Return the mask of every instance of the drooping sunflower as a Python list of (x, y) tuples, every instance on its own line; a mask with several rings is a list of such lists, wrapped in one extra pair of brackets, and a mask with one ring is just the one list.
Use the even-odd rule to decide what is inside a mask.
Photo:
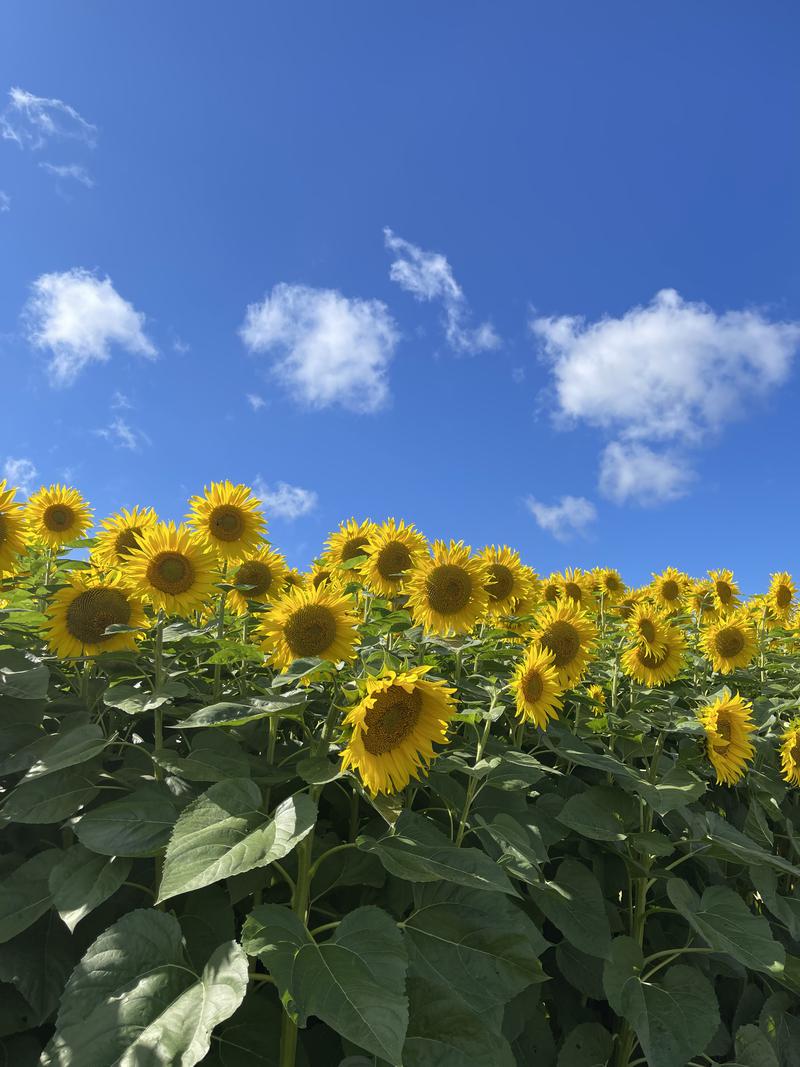
[(398, 523), (391, 517), (386, 523), (373, 527), (363, 549), (368, 558), (362, 567), (363, 578), (366, 585), (379, 596), (394, 596), (402, 591), (405, 577), (414, 564), (415, 560), (426, 553), (428, 547), (426, 538), (412, 524), (406, 525), (402, 520)]
[(595, 626), (587, 614), (574, 607), (567, 601), (546, 607), (536, 621), (530, 635), (531, 639), (538, 641), (553, 657), (553, 665), (556, 669), (561, 686), (566, 689), (580, 680), (589, 661), (597, 633)]
[(249, 610), (248, 601), (263, 603), (277, 599), (284, 593), (287, 568), (285, 558), (279, 553), (267, 546), (242, 560), (228, 576), (230, 583), (237, 586), (250, 587), (231, 590), (228, 595), (228, 602), (234, 612), (241, 616), (247, 615)]
[(263, 646), (279, 669), (287, 669), (297, 658), (316, 657), (333, 662), (348, 661), (354, 658), (357, 639), (357, 619), (351, 609), (351, 600), (334, 586), (324, 583), (316, 588), (294, 588), (287, 592), (262, 619), (260, 629)]
[(800, 786), (800, 720), (795, 719), (781, 736), (782, 743), (780, 751), (782, 774), (784, 780), (796, 786)]
[(596, 716), (601, 716), (605, 713), (606, 705), (606, 695), (601, 685), (594, 684), (587, 687), (587, 695), (592, 704), (592, 714)]
[(689, 577), (671, 566), (659, 574), (654, 574), (651, 585), (651, 594), (656, 603), (663, 609), (671, 613), (677, 612), (681, 607), (682, 601), (689, 584)]
[(597, 594), (602, 597), (605, 605), (616, 603), (624, 596), (627, 588), (621, 576), (617, 570), (612, 568), (597, 568), (594, 572)]
[(558, 601), (560, 593), (559, 575), (554, 573), (546, 579), (542, 581), (541, 590), (542, 600), (549, 604), (554, 604)]
[(341, 575), (321, 562), (315, 561), (310, 572), (303, 576), (303, 585), (316, 589), (324, 585), (328, 585), (336, 587), (341, 587)]
[(106, 633), (107, 628), (113, 625), (125, 626), (137, 632), (145, 626), (145, 616), (141, 601), (117, 581), (97, 581), (76, 575), (66, 587), (59, 589), (52, 597), (47, 612), (49, 621), (45, 627), (48, 645), (54, 654), (63, 658), (98, 655), (103, 652), (134, 650), (138, 634), (134, 632), (118, 632)]
[(18, 556), (24, 552), (26, 546), (27, 534), (23, 508), (15, 499), (17, 489), (13, 488), (6, 488), (6, 481), (2, 480), (0, 484), (0, 578), (4, 574), (13, 573)]
[(220, 559), (226, 561), (235, 561), (243, 559), (257, 551), (266, 532), (266, 522), (259, 510), (260, 502), (246, 486), (225, 481), (204, 488), (204, 495), (196, 495), (189, 501), (191, 510), (187, 516), (188, 524), (207, 547), (213, 550)]
[[(333, 569), (353, 559), (366, 554), (366, 547), (375, 528), (375, 524), (370, 519), (359, 522), (352, 518), (340, 524), (339, 530), (331, 535), (326, 542), (326, 550), (323, 555), (324, 565)], [(363, 564), (359, 564), (353, 570), (360, 570)]]
[(727, 693), (700, 710), (697, 715), (705, 730), (707, 738), (707, 754), (716, 772), (717, 783), (734, 784), (744, 775), (747, 762), (753, 758), (754, 748), (749, 739), (755, 728), (752, 718), (752, 705), (736, 694)]
[(699, 579), (690, 583), (686, 594), (686, 602), (689, 609), (695, 616), (698, 622), (702, 623), (718, 617), (717, 603), (715, 595), (714, 583), (709, 579)]
[(489, 597), (486, 587), (489, 573), (484, 562), (471, 554), (470, 548), (463, 543), (450, 540), (449, 546), (442, 541), (434, 542), (431, 556), (419, 559), (407, 579), (406, 588), (409, 606), (416, 622), (422, 625), (426, 631), (447, 635), (468, 632), (485, 612)]
[(516, 669), (511, 682), (511, 688), (515, 695), (517, 714), (520, 719), (530, 721), (543, 730), (547, 729), (548, 722), (552, 719), (558, 719), (558, 709), (563, 708), (562, 696), (564, 688), (559, 679), (559, 673), (554, 664), (554, 657), (551, 651), (545, 648), (537, 641), (530, 645), (523, 659)]
[(488, 546), (476, 556), (485, 563), (489, 576), (487, 586), (488, 598), (487, 615), (494, 616), (515, 614), (519, 605), (529, 601), (533, 592), (528, 569), (523, 566), (518, 553), (507, 546)]
[(617, 615), (626, 621), (631, 618), (636, 608), (646, 600), (641, 590), (631, 590), (625, 595), (614, 605), (614, 609)]
[(124, 508), (118, 513), (104, 520), (100, 525), (100, 531), (96, 536), (98, 541), (91, 553), (92, 562), (100, 569), (108, 570), (120, 567), (126, 560), (132, 550), (139, 547), (139, 535), (146, 529), (155, 525), (158, 521), (155, 511), (151, 508), (140, 508), (136, 506), (130, 511)]
[(568, 568), (560, 575), (556, 576), (560, 598), (565, 602), (580, 610), (593, 610), (596, 605), (594, 580), (592, 574), (583, 571), (579, 568)]
[(715, 671), (728, 674), (737, 668), (746, 667), (754, 658), (758, 650), (757, 632), (754, 623), (745, 611), (741, 610), (726, 615), (704, 627), (699, 640), (699, 645), (706, 657), (710, 660)]
[(667, 625), (664, 630), (663, 638), (664, 646), (662, 651), (657, 654), (650, 653), (638, 642), (634, 644), (623, 653), (620, 660), (623, 671), (640, 683), (650, 688), (666, 684), (678, 676), (683, 666), (686, 641), (682, 632), (675, 625)]
[(298, 568), (287, 568), (284, 574), (284, 592), (292, 588), (301, 588), (305, 586), (306, 582), (306, 577)]
[(139, 547), (132, 550), (122, 566), (122, 578), (141, 597), (168, 614), (184, 615), (194, 610), (202, 610), (214, 592), (214, 584), (219, 578), (217, 559), (202, 540), (185, 527), (169, 523), (159, 523), (144, 530), (139, 537)]
[(772, 575), (769, 590), (767, 596), (768, 604), (771, 615), (779, 622), (788, 622), (791, 616), (795, 605), (796, 587), (790, 574), (786, 572), (780, 572)]
[(639, 602), (633, 609), (627, 621), (627, 628), (634, 640), (649, 654), (657, 656), (666, 648), (666, 634), (667, 628), (670, 624), (660, 611), (647, 602)]
[(714, 585), (714, 597), (717, 610), (722, 614), (730, 612), (738, 606), (740, 589), (734, 580), (732, 572), (726, 569), (709, 571), (709, 576)]
[(43, 487), (29, 497), (25, 509), (25, 518), (32, 540), (46, 545), (51, 548), (58, 548), (83, 536), (91, 525), (92, 515), (90, 507), (76, 489), (56, 484), (47, 488)]
[(430, 668), (424, 665), (401, 673), (389, 672), (382, 676), (367, 679), (367, 695), (345, 716), (344, 725), (352, 729), (352, 734), (342, 753), (342, 769), (355, 768), (370, 794), (392, 793), (402, 789), (430, 765), (436, 755), (433, 744), (446, 744), (448, 725), (455, 711), (454, 691), (441, 681), (430, 680), (425, 677)]

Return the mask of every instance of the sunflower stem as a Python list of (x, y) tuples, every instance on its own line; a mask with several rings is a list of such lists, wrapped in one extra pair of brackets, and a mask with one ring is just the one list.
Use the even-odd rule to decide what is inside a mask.
[[(467, 785), (464, 806), (460, 818), (455, 840), (456, 847), (460, 847), (465, 836), (467, 821), (474, 800), (477, 781), (476, 777), (470, 777)], [(475, 765), (479, 763), (482, 758), (490, 734), (492, 723), (491, 717), (487, 715), (482, 733), (479, 740), (476, 752)]]
[[(156, 622), (154, 640), (154, 694), (158, 694), (162, 688), (163, 680), (163, 641), (164, 615), (163, 611), (159, 610)], [(163, 710), (161, 705), (154, 709), (154, 776), (157, 781), (162, 781), (164, 777), (163, 769), (160, 763), (160, 759), (163, 748)], [(163, 855), (159, 852), (155, 857), (155, 879), (154, 898), (157, 899), (163, 871)]]
[[(222, 642), (224, 635), (224, 621), (227, 590), (222, 589), (220, 593), (218, 602), (216, 635), (218, 646)], [(222, 693), (222, 663), (217, 661), (214, 665), (213, 698), (215, 703), (220, 700)], [(226, 575), (226, 567), (223, 570), (223, 581)]]

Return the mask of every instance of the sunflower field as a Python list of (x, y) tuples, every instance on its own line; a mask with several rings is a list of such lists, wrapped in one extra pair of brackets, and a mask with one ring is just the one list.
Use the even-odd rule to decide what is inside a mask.
[(228, 1067), (637, 1067), (796, 1067), (800, 1062), (800, 620), (792, 576), (778, 572), (762, 594), (745, 598), (726, 569), (695, 579), (671, 568), (635, 589), (609, 568), (540, 576), (511, 549), (428, 541), (412, 524), (349, 520), (333, 533), (309, 573), (294, 571), (267, 538), (266, 519), (249, 488), (224, 482), (191, 499), (184, 525), (161, 522), (150, 508), (127, 509), (97, 524), (79, 491), (54, 484), (26, 498), (0, 482), (0, 1063), (13, 1067), (187, 1067), (199, 1063)]

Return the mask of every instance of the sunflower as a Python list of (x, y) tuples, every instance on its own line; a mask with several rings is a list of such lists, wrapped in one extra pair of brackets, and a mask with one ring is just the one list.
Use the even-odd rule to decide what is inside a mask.
[(25, 550), (27, 535), (22, 506), (15, 501), (16, 488), (6, 488), (6, 481), (2, 480), (0, 484), (0, 577), (6, 573), (14, 573), (17, 557)]
[(551, 651), (545, 648), (538, 642), (534, 642), (529, 647), (522, 662), (518, 665), (511, 682), (511, 687), (515, 695), (517, 712), (520, 719), (534, 722), (540, 729), (545, 730), (550, 719), (558, 719), (557, 709), (564, 707), (560, 698), (564, 690), (559, 678), (559, 674), (554, 665), (554, 657)]
[(589, 617), (566, 601), (547, 607), (537, 619), (534, 627), (529, 636), (540, 643), (553, 657), (553, 664), (558, 674), (560, 684), (566, 689), (575, 684), (582, 676), (588, 663), (597, 631)]
[(596, 603), (595, 599), (594, 580), (592, 575), (577, 568), (567, 568), (562, 575), (556, 576), (560, 598), (569, 603), (574, 607), (581, 610), (593, 609)]
[(649, 654), (657, 656), (663, 652), (666, 646), (666, 629), (669, 624), (661, 612), (647, 602), (641, 602), (636, 604), (627, 620), (627, 626), (631, 635), (641, 648)]
[(49, 620), (45, 627), (48, 645), (54, 654), (63, 658), (97, 655), (102, 652), (134, 650), (137, 633), (129, 631), (107, 634), (107, 628), (113, 625), (126, 626), (132, 631), (141, 630), (145, 624), (145, 614), (140, 600), (116, 581), (97, 581), (76, 575), (67, 586), (60, 589), (52, 596), (47, 613)]
[(352, 735), (342, 753), (342, 769), (356, 769), (370, 794), (392, 793), (402, 789), (428, 767), (436, 755), (433, 744), (446, 744), (448, 725), (455, 711), (454, 691), (441, 681), (428, 680), (425, 675), (431, 668), (423, 666), (400, 673), (389, 672), (379, 677), (367, 678), (367, 695), (345, 716), (344, 725), (352, 728)]
[(304, 582), (303, 584), (312, 588), (316, 589), (324, 585), (328, 585), (341, 587), (340, 575), (319, 561), (315, 561), (309, 574), (303, 576)]
[(650, 588), (651, 594), (658, 605), (663, 609), (671, 613), (677, 612), (680, 608), (682, 600), (689, 585), (689, 577), (673, 567), (668, 567), (659, 575), (654, 574)]
[(592, 703), (592, 715), (601, 716), (605, 713), (606, 705), (606, 695), (601, 685), (594, 684), (587, 687), (586, 695)]
[(229, 591), (228, 601), (233, 611), (242, 616), (247, 615), (249, 610), (248, 601), (263, 603), (277, 599), (284, 592), (287, 569), (284, 556), (265, 545), (261, 550), (248, 556), (240, 562), (228, 577), (232, 585), (249, 587)]
[(678, 676), (683, 666), (685, 645), (685, 637), (677, 627), (670, 624), (664, 627), (663, 637), (664, 649), (658, 654), (649, 653), (638, 641), (621, 655), (621, 665), (624, 672), (640, 683), (651, 688), (668, 683)]
[(501, 547), (489, 546), (476, 556), (487, 566), (489, 578), (486, 588), (489, 596), (487, 612), (490, 616), (497, 616), (515, 614), (520, 604), (529, 602), (533, 592), (530, 577), (530, 569), (523, 566), (518, 553), (506, 546)]
[(693, 613), (698, 621), (702, 622), (718, 618), (717, 602), (715, 596), (714, 583), (709, 579), (700, 579), (689, 583), (687, 590), (686, 599), (687, 606)]
[(780, 752), (782, 773), (784, 780), (796, 786), (800, 786), (800, 720), (796, 718), (782, 735)]
[(189, 502), (191, 510), (187, 516), (188, 523), (205, 545), (214, 551), (221, 560), (228, 561), (241, 560), (256, 552), (266, 532), (266, 522), (259, 511), (260, 503), (246, 486), (225, 481), (206, 487), (203, 496), (193, 496)]
[(547, 603), (554, 604), (558, 601), (560, 593), (559, 575), (553, 573), (547, 579), (543, 580), (541, 586), (541, 597)]
[(641, 590), (632, 590), (620, 599), (614, 606), (616, 612), (622, 619), (627, 620), (631, 618), (636, 608), (644, 602), (645, 598)]
[(604, 603), (608, 604), (617, 602), (625, 595), (626, 587), (622, 577), (616, 569), (608, 568), (596, 568), (594, 572), (595, 584), (598, 595), (603, 597)]
[(139, 537), (139, 548), (132, 550), (122, 568), (123, 579), (141, 597), (169, 614), (186, 614), (196, 609), (201, 610), (213, 594), (215, 581), (219, 578), (216, 559), (199, 537), (184, 526), (177, 527), (171, 522), (157, 524), (145, 529)]
[[(324, 565), (332, 569), (360, 556), (366, 555), (366, 547), (375, 528), (375, 524), (368, 519), (360, 523), (352, 518), (341, 524), (338, 531), (330, 536), (326, 542), (326, 550), (323, 554)], [(352, 569), (360, 570), (362, 565), (360, 563)]]
[(374, 526), (363, 549), (368, 558), (361, 569), (365, 583), (375, 594), (382, 596), (394, 596), (402, 591), (404, 579), (416, 560), (427, 551), (427, 540), (412, 524), (407, 525), (402, 521), (397, 523), (391, 518), (381, 526)]
[(351, 610), (351, 601), (334, 586), (324, 583), (317, 587), (290, 589), (261, 620), (260, 629), (263, 646), (279, 669), (287, 669), (297, 658), (316, 657), (333, 662), (348, 661), (355, 657), (357, 619)]
[(716, 608), (720, 613), (724, 614), (735, 609), (739, 600), (739, 589), (730, 570), (717, 570), (708, 572), (714, 587), (714, 599)]
[(706, 658), (710, 660), (715, 671), (722, 673), (731, 673), (734, 669), (747, 666), (754, 658), (758, 650), (757, 635), (755, 625), (744, 609), (727, 615), (704, 627), (698, 643)]
[(726, 691), (724, 695), (698, 712), (698, 717), (707, 734), (707, 754), (716, 771), (717, 783), (734, 784), (743, 776), (747, 762), (753, 758), (754, 748), (748, 737), (756, 730), (751, 718), (752, 706), (737, 694), (732, 696)]
[(100, 525), (100, 531), (96, 536), (98, 540), (91, 554), (92, 561), (101, 569), (111, 569), (121, 567), (133, 549), (140, 547), (138, 539), (143, 530), (154, 526), (158, 520), (153, 508), (140, 508), (136, 505), (131, 512), (123, 508), (120, 512), (104, 520)]
[(284, 584), (284, 592), (292, 588), (301, 588), (305, 586), (306, 581), (306, 577), (298, 568), (287, 568), (283, 576)]
[(25, 510), (25, 519), (32, 539), (51, 548), (58, 548), (81, 537), (91, 525), (92, 517), (90, 508), (81, 495), (76, 489), (55, 484), (47, 488), (43, 487), (29, 497)]
[(431, 556), (418, 560), (406, 583), (409, 606), (417, 623), (422, 625), (426, 631), (446, 635), (468, 632), (485, 611), (490, 597), (485, 587), (490, 577), (484, 561), (471, 555), (469, 546), (450, 540), (449, 548), (442, 540), (434, 543)]
[(795, 605), (796, 587), (790, 574), (786, 572), (780, 572), (771, 575), (771, 581), (767, 597), (770, 613), (778, 621), (788, 623)]

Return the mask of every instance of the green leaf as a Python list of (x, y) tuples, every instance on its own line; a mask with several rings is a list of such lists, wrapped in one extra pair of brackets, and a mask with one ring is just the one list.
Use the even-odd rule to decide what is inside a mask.
[[(257, 987), (249, 991), (242, 1004), (233, 1016), (215, 1030), (212, 1054), (216, 1050), (216, 1059), (205, 1058), (210, 1067), (279, 1067), (280, 1038), (283, 1010), (270, 991)], [(306, 1061), (302, 1057), (302, 1050), (298, 1050), (297, 1066), (304, 1067)]]
[(660, 815), (666, 815), (671, 811), (685, 807), (697, 800), (706, 790), (706, 783), (683, 766), (675, 765), (662, 778), (647, 789), (637, 785), (636, 789)]
[(568, 858), (559, 865), (554, 879), (534, 888), (533, 900), (549, 919), (574, 946), (592, 956), (607, 957), (610, 950), (611, 934), (602, 891), (599, 883), (591, 871), (577, 860)]
[(626, 836), (626, 824), (632, 824), (633, 813), (633, 803), (630, 797), (620, 790), (605, 786), (594, 786), (570, 798), (564, 805), (557, 817), (559, 821), (583, 836), (599, 841), (623, 841)]
[(109, 857), (92, 853), (79, 843), (69, 848), (49, 874), (49, 886), (53, 905), (71, 933), (82, 919), (117, 891), (127, 877), (131, 866), (130, 859), (119, 857)]
[(727, 821), (713, 812), (708, 812), (705, 816), (708, 834), (713, 843), (711, 854), (733, 859), (745, 865), (765, 864), (800, 877), (800, 868), (774, 853), (761, 848), (751, 839), (739, 831)]
[(38, 853), (18, 867), (0, 883), (0, 943), (8, 941), (31, 925), (52, 906), (49, 885), (50, 872), (63, 856), (59, 849), (47, 849)]
[(661, 983), (643, 982), (635, 976), (622, 986), (620, 997), (620, 1014), (629, 1021), (636, 1032), (649, 1067), (683, 1067), (692, 1056), (705, 1048), (716, 1032), (720, 1022), (719, 1010), (713, 987), (698, 969), (678, 964), (668, 969)]
[(42, 1067), (99, 1067), (104, 1064), (120, 1067), (141, 1067), (145, 1064), (163, 1064), (172, 1067), (192, 1067), (208, 1053), (212, 1028), (232, 1015), (245, 996), (248, 980), (246, 955), (234, 941), (220, 946), (209, 960), (200, 976), (191, 970), (183, 954), (181, 928), (173, 916), (153, 910), (137, 910), (126, 915), (97, 938), (73, 972), (62, 996), (54, 1037), (42, 1057)]
[(87, 723), (71, 728), (66, 728), (57, 734), (51, 736), (50, 743), (31, 766), (22, 780), (23, 783), (49, 775), (59, 770), (81, 764), (100, 754), (109, 742), (98, 725), (91, 723)]
[(185, 718), (169, 725), (173, 728), (178, 729), (237, 726), (278, 714), (286, 715), (296, 713), (304, 707), (308, 700), (307, 692), (292, 691), (285, 694), (275, 694), (268, 700), (253, 700), (247, 704), (226, 702), (218, 703), (199, 709)]
[(43, 664), (30, 665), (30, 661), (20, 656), (19, 661), (15, 661), (12, 667), (6, 659), (0, 666), (0, 698), (13, 698), (23, 700), (41, 700), (47, 698), (49, 683), (49, 669)]
[(618, 1015), (622, 1015), (622, 996), (624, 988), (629, 981), (638, 979), (643, 967), (643, 953), (636, 940), (626, 935), (613, 938), (608, 958), (604, 963), (603, 976), (603, 985), (610, 1008)]
[(490, 895), (482, 891), (439, 884), (419, 887), (416, 911), (404, 922), (406, 938), (409, 944), (410, 974), (432, 981), (442, 983), (471, 1010), (479, 1013), (494, 1005), (504, 1005), (533, 982), (543, 982), (544, 976), (539, 957), (549, 946), (533, 923), (515, 903), (502, 894)]
[(605, 1067), (609, 1060), (613, 1046), (613, 1037), (600, 1023), (586, 1022), (578, 1025), (567, 1035), (558, 1057), (558, 1067)]
[(377, 840), (366, 837), (358, 838), (358, 846), (377, 855), (388, 872), (409, 881), (428, 882), (443, 880), (467, 887), (516, 895), (516, 891), (501, 868), (479, 849), (468, 847), (455, 848), (430, 819), (405, 811), (397, 821), (394, 833), (389, 833)]
[(98, 791), (96, 783), (102, 767), (100, 758), (75, 766), (67, 767), (41, 778), (20, 782), (8, 797), (2, 810), (3, 819), (22, 824), (44, 824), (60, 822), (72, 815), (96, 796)]
[(779, 1061), (767, 1037), (753, 1024), (747, 1024), (738, 1029), (735, 1036), (735, 1043), (736, 1061), (744, 1067), (779, 1067)]
[(177, 902), (173, 909), (180, 923), (184, 937), (185, 949), (193, 966), (199, 968), (220, 944), (235, 939), (237, 923), (227, 894), (221, 885), (213, 885), (184, 896)]
[(213, 786), (182, 812), (167, 847), (158, 902), (268, 864), (285, 856), (313, 829), (316, 819), (316, 806), (307, 794), (299, 793), (280, 804), (271, 819), (261, 811), (261, 791), (250, 779), (235, 779)]
[(775, 871), (762, 866), (752, 866), (749, 871), (752, 883), (767, 908), (778, 920), (786, 925), (790, 936), (794, 940), (800, 940), (800, 897), (779, 895), (777, 891), (778, 887), (778, 880)]
[(29, 1026), (41, 1025), (53, 1014), (57, 1007), (65, 984), (77, 958), (70, 936), (60, 919), (51, 912), (10, 941), (0, 945), (0, 979), (12, 983), (30, 1006), (34, 1016), (29, 1021)]
[(667, 881), (667, 893), (673, 905), (690, 924), (713, 949), (728, 954), (748, 968), (773, 975), (780, 975), (784, 969), (785, 953), (783, 946), (774, 940), (767, 919), (753, 914), (739, 894), (725, 886), (711, 886), (704, 891), (701, 899), (683, 880), (674, 878)]
[(328, 941), (321, 945), (305, 944), (295, 957), (292, 975), (292, 993), (303, 1015), (315, 1015), (337, 1032), (360, 1047), (386, 1060), (395, 1067), (400, 1067), (408, 1022), (408, 1003), (405, 993), (407, 959), (402, 937), (395, 923), (386, 912), (372, 906), (359, 908), (347, 914)]
[(292, 972), (296, 955), (304, 945), (314, 943), (305, 926), (292, 910), (282, 905), (267, 904), (255, 907), (247, 918), (243, 927), (241, 941), (247, 954), (258, 957), (272, 976), (282, 997), (291, 997)]
[(206, 782), (215, 782), (250, 776), (250, 765), (247, 754), (233, 737), (223, 731), (205, 731), (196, 735), (191, 747), (191, 754), (187, 757), (181, 757), (168, 750), (164, 750), (156, 757), (156, 762), (170, 773), (189, 781)]
[(402, 1059), (402, 1067), (515, 1067), (515, 1059), (507, 1041), (493, 1030), (489, 1029), (478, 1015), (465, 1010), (463, 1001), (452, 993), (446, 985), (416, 977), (409, 977), (407, 984), (409, 1000), (409, 1021)]
[(304, 781), (309, 784), (326, 784), (342, 776), (340, 764), (332, 762), (326, 756), (308, 756), (297, 762), (297, 772)]
[(576, 989), (584, 995), (598, 1001), (606, 999), (603, 983), (604, 960), (590, 956), (571, 945), (568, 941), (564, 940), (556, 948), (556, 958), (559, 969), (564, 978)]
[(74, 830), (80, 842), (91, 851), (107, 856), (140, 857), (155, 855), (164, 847), (177, 817), (177, 811), (172, 795), (162, 783), (148, 783), (127, 796), (92, 809), (75, 822)]
[(170, 703), (175, 699), (187, 695), (188, 689), (184, 684), (168, 678), (157, 692), (126, 683), (121, 683), (108, 688), (103, 695), (103, 700), (106, 706), (118, 708), (127, 714), (132, 715), (144, 714)]

